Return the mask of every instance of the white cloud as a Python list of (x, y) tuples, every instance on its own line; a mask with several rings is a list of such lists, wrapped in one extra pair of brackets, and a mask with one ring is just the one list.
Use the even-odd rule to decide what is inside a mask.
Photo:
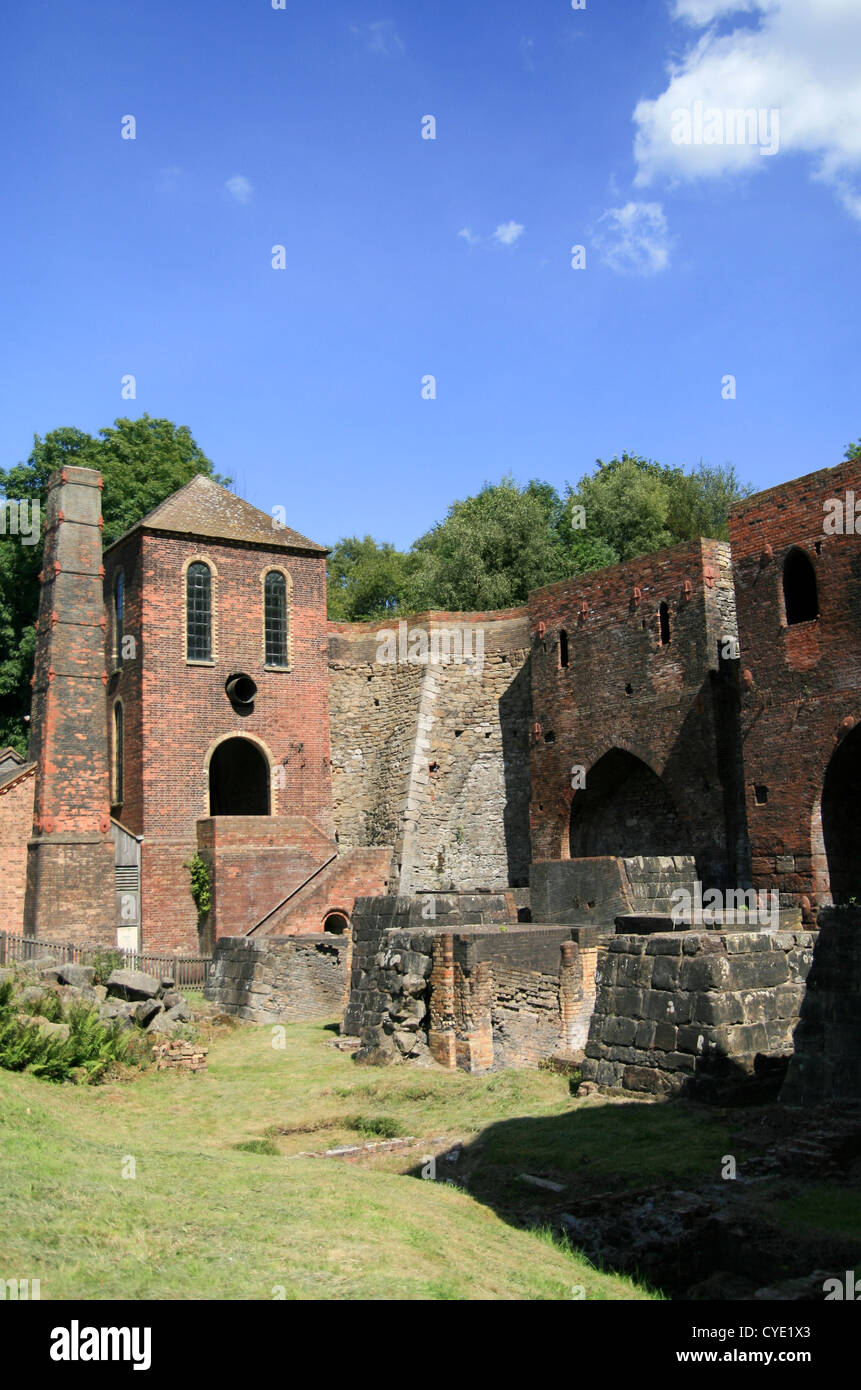
[(617, 272), (625, 274), (650, 275), (661, 271), (669, 265), (670, 240), (667, 222), (660, 203), (640, 203), (631, 201), (621, 208), (608, 209), (602, 216), (592, 234), (592, 238), (604, 263)]
[(767, 8), (766, 0), (727, 0), (674, 0), (674, 17), (688, 22), (699, 27), (709, 23), (716, 19), (733, 13), (746, 12)]
[(252, 196), (253, 190), (252, 185), (248, 179), (241, 175), (235, 175), (226, 181), (225, 188), (232, 198), (240, 204), (245, 204), (249, 202)]
[(520, 40), (519, 50), (524, 69), (531, 72), (535, 71), (534, 54), (535, 44), (532, 38), (523, 36)]
[(462, 238), (470, 245), (476, 244), (481, 239), (474, 235), (469, 227), (464, 227), (457, 233), (458, 237)]
[(351, 25), (350, 30), (354, 37), (361, 40), (369, 52), (384, 56), (399, 56), (405, 52), (405, 45), (395, 30), (392, 20), (380, 20), (361, 25)]
[(498, 225), (493, 235), (495, 239), (503, 245), (508, 246), (513, 246), (519, 239), (525, 230), (524, 226), (513, 221), (507, 223)]
[[(861, 5), (858, 0), (675, 0), (674, 16), (703, 31), (678, 61), (669, 64), (669, 85), (655, 100), (642, 100), (635, 109), (637, 185), (647, 186), (660, 176), (695, 179), (769, 167), (769, 159), (763, 157), (762, 125), (757, 140), (751, 135), (735, 144), (726, 141), (673, 143), (680, 112), (731, 112), (754, 111), (779, 122), (779, 152), (802, 154), (813, 160), (812, 175), (829, 183), (845, 208), (858, 218), (861, 201), (861, 85), (858, 56), (861, 51)], [(736, 14), (739, 23), (723, 33), (715, 21)]]

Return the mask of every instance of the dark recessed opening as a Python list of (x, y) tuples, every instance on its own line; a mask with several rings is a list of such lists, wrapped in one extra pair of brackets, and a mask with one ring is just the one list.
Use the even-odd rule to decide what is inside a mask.
[(555, 743), (555, 732), (549, 731), (544, 734), (544, 740), (546, 744), (551, 744)]
[(799, 548), (793, 548), (789, 553), (784, 564), (783, 577), (783, 587), (786, 622), (790, 625), (813, 620), (819, 615), (819, 610), (816, 577), (812, 564), (807, 554)]
[(569, 663), (569, 653), (568, 636), (566, 630), (560, 630), (559, 639), (559, 663), (562, 668), (568, 667)]
[(433, 774), (439, 771), (439, 762), (432, 762), (428, 764), (428, 769), (429, 773)]
[(326, 917), (323, 924), (323, 929), (325, 933), (334, 934), (341, 934), (346, 933), (349, 929), (349, 924), (345, 915), (340, 912), (333, 912)]
[(754, 788), (756, 804), (761, 805), (766, 804), (768, 801), (769, 790), (767, 786), (762, 784), (757, 784)]
[(458, 738), (461, 736), (464, 731), (463, 729), (455, 729), (455, 737)]
[(633, 686), (628, 682), (625, 686), (625, 693), (629, 695), (633, 694)]
[(817, 555), (821, 555), (822, 543), (821, 541), (816, 541), (814, 547)]
[(667, 645), (671, 642), (670, 631), (669, 609), (666, 602), (662, 602), (659, 607), (660, 639), (662, 645)]

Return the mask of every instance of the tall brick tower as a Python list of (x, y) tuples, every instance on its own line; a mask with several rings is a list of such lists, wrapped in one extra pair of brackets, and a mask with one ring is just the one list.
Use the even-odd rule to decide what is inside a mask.
[(33, 684), (31, 758), (37, 763), (33, 831), (28, 847), (24, 934), (50, 939), (70, 939), (111, 946), (116, 941), (115, 854), (110, 832), (109, 784), (105, 706), (105, 627), (101, 533), (101, 477), (95, 470), (70, 466), (49, 479), (43, 566)]

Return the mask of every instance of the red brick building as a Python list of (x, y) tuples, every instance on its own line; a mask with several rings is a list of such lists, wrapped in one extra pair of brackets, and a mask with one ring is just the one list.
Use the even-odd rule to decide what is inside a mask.
[[(585, 863), (610, 859), (661, 861), (711, 887), (779, 888), (782, 904), (812, 915), (820, 904), (861, 896), (861, 551), (854, 513), (861, 510), (861, 465), (848, 462), (749, 498), (732, 511), (730, 543), (702, 540), (549, 586), (531, 594), (527, 614), (459, 616), (469, 628), (489, 626), (477, 671), (381, 664), (375, 625), (350, 640), (326, 619), (325, 550), (205, 478), (196, 477), (101, 554), (98, 476), (72, 468), (50, 481), (29, 767), (7, 755), (0, 772), (1, 927), (180, 951), (208, 948), (214, 935), (284, 935), (346, 926), (356, 899), (395, 890), (410, 835), (423, 892), (453, 864), (470, 864), (471, 888), (522, 884), (528, 864)], [(191, 893), (192, 860), (208, 882), (212, 909), (201, 917)], [(496, 641), (490, 625), (503, 618), (510, 628)], [(332, 757), (340, 788), (333, 808)]]

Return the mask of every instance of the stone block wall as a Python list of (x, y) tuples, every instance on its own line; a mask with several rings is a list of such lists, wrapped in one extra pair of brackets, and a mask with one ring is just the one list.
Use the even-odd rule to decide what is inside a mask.
[(690, 1093), (708, 1100), (729, 1100), (745, 1094), (775, 1093), (791, 1056), (816, 934), (807, 931), (770, 933), (681, 931), (651, 935), (619, 935), (600, 952), (595, 1006), (583, 1068), (583, 1078), (603, 1085), (657, 1094)]
[(218, 940), (209, 979), (204, 990), (205, 997), (218, 1004), (223, 1011), (256, 1023), (280, 1023), (339, 1018), (343, 1012), (348, 984), (351, 943), (348, 937), (321, 934), (254, 940), (244, 937), (223, 937)]
[(819, 915), (819, 927), (799, 1023), (795, 1033), (795, 1051), (779, 1098), (788, 1105), (814, 1106), (833, 1100), (858, 1102), (861, 1098), (861, 907), (823, 908)]

